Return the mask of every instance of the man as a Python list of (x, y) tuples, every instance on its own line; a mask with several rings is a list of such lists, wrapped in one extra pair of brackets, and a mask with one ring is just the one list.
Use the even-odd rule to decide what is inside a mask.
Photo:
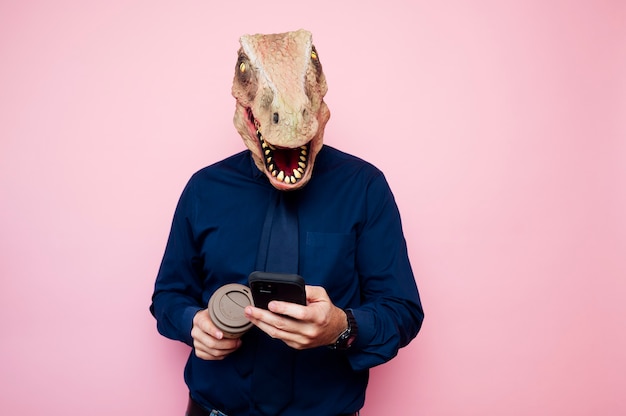
[[(161, 334), (194, 347), (185, 369), (185, 379), (191, 393), (187, 415), (259, 415), (328, 416), (357, 414), (364, 402), (370, 368), (390, 360), (418, 334), (424, 316), (407, 254), (398, 210), (383, 173), (368, 163), (323, 144), (323, 131), (330, 114), (323, 98), (328, 87), (310, 33), (303, 30), (281, 34), (242, 36), (232, 91), (237, 102), (234, 123), (249, 149), (197, 172), (188, 183), (177, 206), (168, 243), (156, 281), (151, 308)], [(206, 305), (218, 288), (231, 283), (246, 284), (250, 272), (257, 270), (298, 272), (306, 281), (306, 306), (273, 300), (267, 310), (247, 305), (244, 316), (255, 325), (240, 338), (227, 337), (213, 322)], [(283, 271), (274, 261), (293, 263)], [(280, 232), (274, 226), (290, 223)]]

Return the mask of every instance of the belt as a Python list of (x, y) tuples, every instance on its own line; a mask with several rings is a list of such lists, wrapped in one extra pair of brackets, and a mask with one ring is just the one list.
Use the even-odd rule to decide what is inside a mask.
[[(208, 410), (203, 407), (189, 396), (188, 408), (187, 406), (186, 416), (228, 416), (223, 413), (217, 410)], [(353, 413), (343, 414), (337, 416), (358, 416), (358, 412)]]

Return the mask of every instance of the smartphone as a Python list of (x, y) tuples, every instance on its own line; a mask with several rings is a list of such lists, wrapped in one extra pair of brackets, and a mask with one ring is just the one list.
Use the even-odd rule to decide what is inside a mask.
[(296, 274), (291, 274), (275, 273), (255, 271), (249, 275), (249, 285), (251, 290), (254, 306), (259, 308), (268, 309), (268, 303), (273, 300), (277, 300), (306, 305), (305, 283), (303, 278)]

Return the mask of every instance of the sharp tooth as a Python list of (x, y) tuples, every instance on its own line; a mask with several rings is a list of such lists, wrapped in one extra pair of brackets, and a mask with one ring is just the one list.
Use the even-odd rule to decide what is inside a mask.
[(263, 149), (266, 149), (267, 147), (267, 145), (265, 141), (262, 141), (261, 144)]
[(284, 171), (281, 170), (278, 174), (277, 177), (277, 179), (282, 181), (285, 177)]
[(302, 176), (300, 172), (296, 169), (294, 169), (293, 172), (293, 176), (298, 179), (300, 179)]
[(264, 153), (265, 153), (266, 156), (270, 154), (271, 152), (271, 150), (270, 149), (266, 149)]
[(266, 160), (267, 160), (268, 163), (271, 163), (272, 161), (272, 157), (270, 156), (268, 156)]
[(304, 173), (304, 169), (301, 167), (300, 166), (297, 170), (301, 173)]
[(276, 177), (278, 173), (277, 170), (272, 170), (271, 172), (272, 176)]
[(297, 179), (293, 176), (291, 176), (290, 179), (291, 179), (291, 183), (294, 184), (296, 183)]
[(306, 162), (306, 157), (301, 155), (300, 158), (301, 161)]
[(306, 163), (302, 162), (298, 162), (298, 164), (301, 168), (305, 169), (303, 168), (306, 168)]
[(271, 172), (275, 171), (274, 170), (274, 166), (275, 165), (271, 164), (268, 166), (268, 170)]
[(301, 155), (307, 155), (307, 151), (306, 149), (302, 149), (301, 151)]

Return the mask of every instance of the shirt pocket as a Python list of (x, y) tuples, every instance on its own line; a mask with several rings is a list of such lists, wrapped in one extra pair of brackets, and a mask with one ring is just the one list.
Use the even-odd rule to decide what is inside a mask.
[(306, 236), (305, 261), (302, 272), (308, 284), (324, 286), (329, 294), (334, 293), (341, 293), (354, 283), (356, 272), (355, 267), (356, 233), (333, 233), (307, 232)]

